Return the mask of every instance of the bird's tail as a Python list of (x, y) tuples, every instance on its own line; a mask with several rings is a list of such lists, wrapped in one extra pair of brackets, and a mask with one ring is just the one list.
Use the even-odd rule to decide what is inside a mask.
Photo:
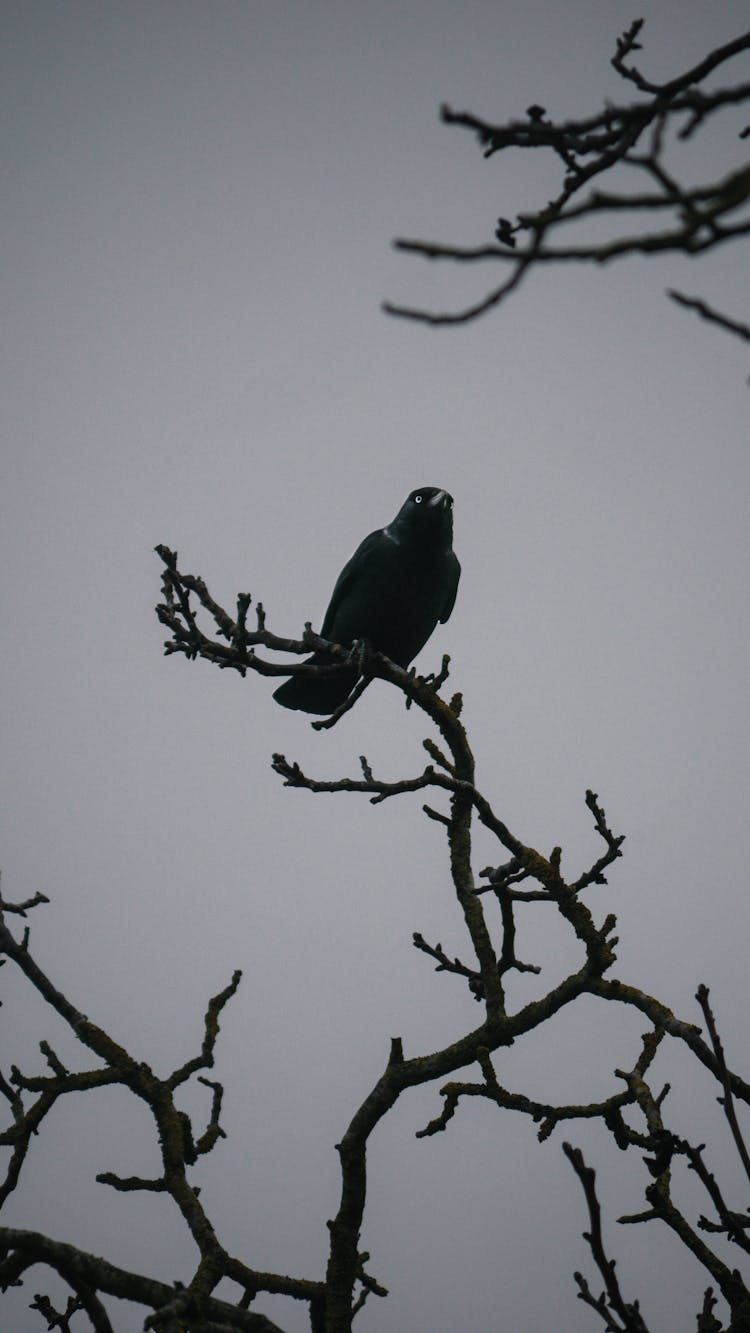
[[(330, 715), (346, 700), (357, 681), (357, 673), (353, 671), (345, 671), (331, 676), (311, 677), (291, 676), (275, 691), (273, 697), (281, 705), (288, 708), (323, 715)], [(306, 661), (311, 665), (318, 664), (330, 664), (331, 658), (314, 655)]]

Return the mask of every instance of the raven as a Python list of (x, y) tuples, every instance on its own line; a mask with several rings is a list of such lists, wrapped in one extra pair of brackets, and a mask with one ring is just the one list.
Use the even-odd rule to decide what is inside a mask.
[[(452, 548), (452, 498), (443, 488), (423, 487), (411, 492), (391, 524), (368, 535), (342, 570), (337, 581), (321, 629), (321, 637), (346, 646), (360, 639), (402, 667), (407, 667), (427, 641), (438, 622), (446, 623), (454, 607), (461, 566)], [(273, 693), (276, 701), (287, 708), (328, 715), (344, 702), (358, 680), (356, 669), (325, 677), (292, 676)], [(330, 663), (331, 659), (319, 652), (306, 660), (312, 664)]]

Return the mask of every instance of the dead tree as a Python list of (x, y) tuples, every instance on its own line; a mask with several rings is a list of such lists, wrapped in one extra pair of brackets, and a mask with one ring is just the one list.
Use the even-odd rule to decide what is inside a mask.
[[(465, 931), (466, 955), (450, 956), (439, 943), (415, 933), (413, 944), (444, 976), (469, 989), (477, 1004), (477, 1024), (435, 1052), (410, 1054), (393, 1038), (385, 1065), (338, 1141), (342, 1190), (337, 1214), (328, 1222), (329, 1254), (326, 1271), (312, 1277), (285, 1273), (261, 1271), (225, 1247), (190, 1180), (191, 1167), (220, 1143), (223, 1087), (210, 1078), (221, 1015), (240, 983), (239, 970), (207, 1006), (199, 1051), (164, 1077), (78, 1010), (34, 960), (27, 926), (20, 935), (11, 926), (47, 901), (42, 893), (23, 903), (1, 902), (0, 953), (62, 1020), (80, 1044), (81, 1065), (70, 1069), (47, 1041), (41, 1042), (42, 1070), (27, 1057), (0, 1073), (7, 1126), (0, 1135), (7, 1156), (0, 1203), (9, 1218), (14, 1191), (39, 1135), (65, 1096), (118, 1084), (149, 1109), (159, 1147), (160, 1175), (123, 1177), (108, 1170), (96, 1177), (106, 1189), (167, 1195), (197, 1248), (198, 1260), (180, 1281), (133, 1272), (46, 1233), (0, 1225), (0, 1287), (23, 1285), (38, 1267), (56, 1272), (70, 1291), (65, 1309), (57, 1309), (50, 1295), (36, 1292), (30, 1304), (50, 1328), (114, 1333), (106, 1298), (130, 1301), (146, 1310), (144, 1329), (165, 1333), (279, 1329), (252, 1305), (265, 1292), (306, 1303), (313, 1333), (345, 1333), (368, 1298), (388, 1293), (371, 1271), (364, 1243), (368, 1138), (405, 1092), (423, 1085), (435, 1085), (440, 1103), (418, 1138), (440, 1133), (477, 1098), (532, 1119), (542, 1140), (566, 1126), (600, 1122), (644, 1179), (644, 1210), (618, 1220), (631, 1225), (664, 1224), (702, 1267), (708, 1283), (697, 1316), (700, 1333), (736, 1333), (749, 1327), (750, 1291), (747, 1281), (750, 1215), (736, 1195), (750, 1185), (750, 1160), (737, 1117), (737, 1103), (750, 1103), (750, 1087), (727, 1063), (704, 986), (697, 995), (706, 1031), (674, 1014), (667, 1005), (611, 974), (616, 958), (615, 916), (595, 908), (607, 874), (622, 854), (623, 835), (613, 833), (597, 795), (588, 790), (585, 802), (601, 844), (601, 854), (574, 878), (563, 878), (561, 848), (540, 852), (511, 831), (475, 783), (474, 758), (461, 719), (461, 696), (443, 697), (449, 660), (434, 677), (422, 678), (358, 647), (355, 657), (364, 679), (381, 678), (430, 720), (434, 734), (424, 742), (429, 762), (410, 777), (381, 778), (362, 755), (356, 776), (321, 781), (277, 753), (271, 765), (286, 785), (318, 793), (360, 795), (375, 803), (424, 792), (424, 814), (443, 829), (456, 909)], [(242, 593), (231, 616), (216, 602), (201, 579), (179, 571), (176, 554), (162, 546), (164, 598), (157, 611), (169, 634), (165, 651), (252, 676), (351, 669), (352, 653), (313, 634), (308, 626), (298, 641), (268, 631), (260, 604), (249, 627), (250, 596)], [(637, 1049), (626, 1050), (614, 1075), (602, 1070), (603, 1094), (599, 1100), (579, 1105), (541, 1101), (504, 1086), (502, 1051), (586, 998), (636, 1011), (646, 1026)], [(690, 1143), (669, 1127), (667, 1091), (658, 1081), (658, 1057), (666, 1042), (678, 1043), (714, 1077), (742, 1175), (722, 1186), (709, 1168), (704, 1145)], [(595, 1174), (580, 1148), (565, 1141), (562, 1146), (582, 1186), (591, 1224), (585, 1233), (597, 1284), (576, 1272), (578, 1295), (608, 1330), (647, 1333), (649, 1326), (636, 1298), (624, 1292), (603, 1241)], [(579, 967), (518, 1008), (506, 996), (508, 974), (540, 971), (515, 951), (518, 914), (541, 910), (558, 915), (577, 941)], [(707, 1215), (695, 1218), (679, 1198), (680, 1167), (694, 1171), (705, 1191)], [(472, 854), (472, 830), (478, 820), (498, 845), (498, 864), (476, 872)], [(181, 1093), (194, 1078), (206, 1088), (206, 1124), (197, 1127), (180, 1104)], [(311, 648), (328, 656), (328, 664), (279, 663), (275, 652), (304, 656)], [(236, 1287), (235, 1299), (217, 1298), (216, 1287), (226, 1278)], [(331, 726), (354, 706), (349, 703), (313, 727)]]

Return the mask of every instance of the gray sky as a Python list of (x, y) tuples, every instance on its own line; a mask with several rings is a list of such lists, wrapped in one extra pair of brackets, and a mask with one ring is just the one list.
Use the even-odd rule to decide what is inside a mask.
[[(32, 947), (75, 1003), (162, 1072), (198, 1048), (204, 1002), (242, 966), (245, 980), (224, 1019), (219, 1059), (229, 1135), (198, 1173), (222, 1238), (253, 1266), (319, 1277), (339, 1188), (334, 1144), (382, 1068), (394, 1033), (412, 1056), (445, 1043), (478, 1019), (473, 1002), (410, 947), (413, 930), (466, 955), (439, 830), (409, 801), (377, 807), (283, 790), (268, 761), (278, 749), (321, 776), (355, 775), (362, 752), (382, 775), (419, 772), (424, 722), (378, 684), (331, 735), (272, 704), (269, 684), (162, 657), (155, 542), (168, 542), (229, 606), (241, 588), (264, 600), (272, 629), (292, 634), (321, 619), (336, 574), (357, 543), (421, 483), (450, 488), (463, 576), (456, 610), (419, 659), (428, 670), (449, 650), (485, 792), (516, 834), (544, 851), (561, 842), (571, 872), (599, 852), (582, 799), (592, 785), (627, 844), (596, 909), (619, 913), (619, 976), (643, 986), (691, 1018), (696, 983), (710, 983), (730, 1053), (741, 1066), (746, 1047), (748, 897), (744, 868), (748, 782), (748, 349), (676, 309), (662, 293), (675, 284), (746, 320), (750, 285), (742, 253), (535, 275), (504, 311), (464, 330), (431, 331), (384, 317), (381, 299), (454, 307), (483, 291), (487, 273), (431, 266), (391, 251), (393, 235), (484, 243), (496, 220), (551, 197), (557, 176), (539, 156), (482, 159), (471, 138), (438, 122), (441, 101), (502, 121), (541, 101), (555, 116), (587, 113), (625, 91), (608, 65), (617, 33), (645, 14), (643, 68), (667, 78), (748, 26), (746, 4), (523, 0), (164, 3), (7, 0), (2, 8), (3, 388), (2, 542), (4, 647), (2, 869), (9, 899), (46, 891), (53, 902), (34, 916)], [(566, 1333), (597, 1326), (576, 1301), (571, 1271), (588, 1265), (583, 1200), (555, 1137), (539, 1148), (531, 1125), (469, 1106), (442, 1137), (413, 1140), (439, 1104), (436, 1088), (406, 1098), (372, 1141), (364, 1245), (390, 1300), (368, 1303), (357, 1327), (431, 1333), (509, 1328)], [(47, 1126), (7, 1216), (165, 1278), (188, 1277), (193, 1249), (162, 1200), (115, 1195), (92, 1181), (97, 1170), (149, 1174), (156, 1154), (141, 1108), (112, 1093), (62, 1108)], [(497, 1060), (502, 1081), (543, 1098), (608, 1094), (612, 1067), (633, 1063), (640, 1029), (590, 1005)], [(664, 1236), (646, 1228), (614, 1234), (622, 1282), (661, 1333), (686, 1327), (706, 1283)], [(566, 938), (539, 912), (521, 922), (521, 953), (546, 971), (514, 983), (519, 1004), (578, 964)], [(34, 1063), (33, 1042), (58, 1030), (3, 969), (3, 1062)], [(609, 1218), (638, 1207), (644, 1181), (596, 1136), (571, 1131), (598, 1167)], [(686, 170), (737, 165), (739, 120), (729, 114)], [(712, 1117), (711, 1088), (670, 1056), (665, 1073)], [(305, 1326), (301, 1312), (272, 1300), (259, 1304), (293, 1333)], [(479, 835), (476, 868), (503, 857)], [(19, 1299), (14, 1328), (39, 1328)], [(140, 1321), (123, 1307), (117, 1328), (130, 1333)]]

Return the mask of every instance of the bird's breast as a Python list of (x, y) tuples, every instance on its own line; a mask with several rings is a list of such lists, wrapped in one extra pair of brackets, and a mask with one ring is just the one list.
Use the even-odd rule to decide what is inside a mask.
[(409, 551), (389, 542), (389, 548), (380, 551), (378, 559), (356, 580), (338, 608), (331, 635), (340, 643), (349, 643), (356, 639), (366, 639), (375, 650), (383, 652), (402, 666), (408, 666), (428, 639), (439, 619), (444, 605), (447, 557), (445, 552)]

